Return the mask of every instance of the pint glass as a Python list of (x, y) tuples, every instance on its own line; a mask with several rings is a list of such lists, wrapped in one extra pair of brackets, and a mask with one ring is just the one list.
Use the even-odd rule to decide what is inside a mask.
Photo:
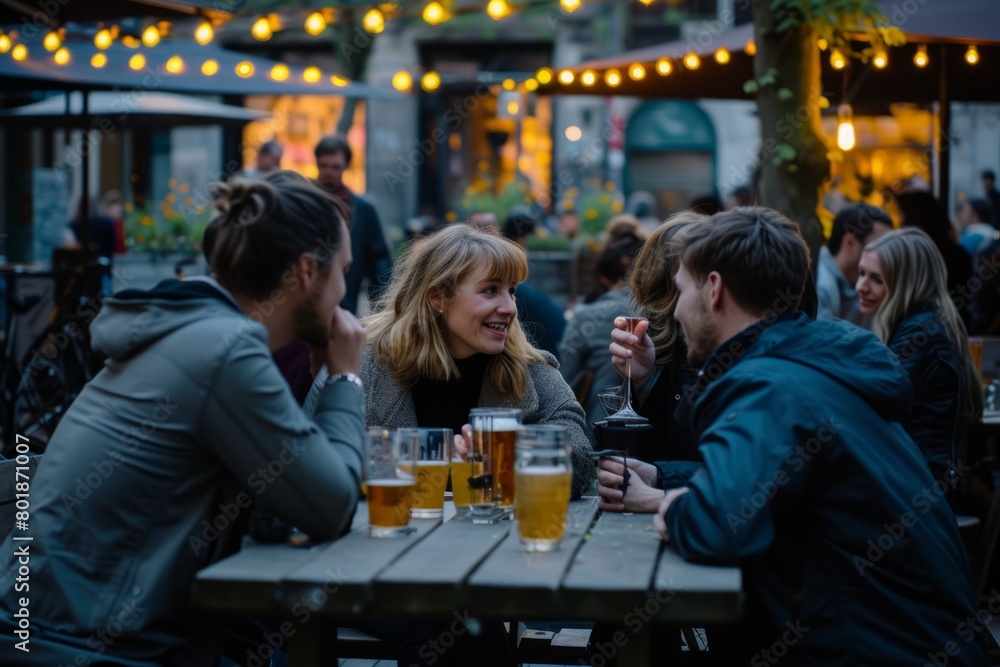
[(523, 551), (551, 551), (557, 549), (564, 534), (571, 489), (572, 470), (570, 441), (565, 427), (553, 425), (531, 425), (520, 428), (517, 443), (515, 517)]
[(402, 439), (397, 432), (374, 428), (366, 431), (363, 477), (369, 515), (370, 536), (375, 537), (397, 537), (407, 535), (413, 491), (415, 487), (418, 455), (417, 441), (413, 439)]
[(403, 440), (416, 440), (419, 455), (417, 463), (417, 482), (413, 494), (410, 515), (415, 518), (439, 518), (443, 516), (443, 506), (452, 454), (453, 434), (452, 429), (442, 428), (405, 428), (398, 431), (399, 437)]
[(470, 478), (473, 511), (492, 510), (494, 506), (509, 507), (513, 505), (515, 491), (514, 468), (516, 439), (522, 418), (522, 410), (506, 408), (475, 408), (469, 413), (473, 436), (469, 458), (473, 468)]

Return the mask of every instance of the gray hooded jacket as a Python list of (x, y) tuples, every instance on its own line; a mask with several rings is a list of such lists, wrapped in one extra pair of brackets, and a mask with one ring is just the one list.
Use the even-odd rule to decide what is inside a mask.
[[(109, 357), (106, 368), (85, 387), (56, 430), (31, 485), (30, 593), (13, 591), (18, 564), (16, 550), (27, 543), (7, 540), (0, 549), (0, 628), (7, 639), (0, 647), (0, 664), (80, 664), (79, 655), (93, 663), (135, 666), (215, 664), (219, 630), (188, 607), (195, 573), (223, 555), (237, 542), (251, 499), (319, 539), (333, 539), (350, 523), (359, 495), (364, 418), (364, 392), (347, 381), (322, 388), (312, 420), (303, 413), (272, 360), (264, 328), (247, 318), (227, 293), (207, 282), (170, 280), (147, 292), (125, 291), (108, 300), (91, 326), (94, 348)], [(10, 630), (3, 627), (25, 594), (30, 598), (31, 654), (13, 649)]]

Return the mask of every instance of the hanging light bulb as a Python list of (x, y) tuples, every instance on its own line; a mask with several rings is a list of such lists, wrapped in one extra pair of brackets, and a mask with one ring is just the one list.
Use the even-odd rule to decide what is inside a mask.
[(323, 32), (327, 26), (326, 21), (321, 12), (312, 12), (306, 19), (304, 25), (305, 32), (315, 36)]
[(211, 42), (214, 37), (214, 30), (210, 22), (204, 21), (198, 25), (194, 33), (194, 38), (200, 45), (206, 45)]
[(160, 41), (160, 34), (158, 30), (155, 26), (149, 26), (142, 31), (141, 40), (144, 45), (151, 48), (157, 45)]
[(71, 59), (71, 55), (68, 49), (64, 47), (60, 47), (55, 53), (53, 57), (56, 64), (61, 65), (65, 65), (69, 63)]
[(575, 79), (575, 74), (570, 70), (566, 69), (561, 71), (558, 76), (558, 81), (564, 85), (568, 85), (572, 84)]
[(551, 69), (547, 68), (540, 68), (536, 73), (535, 77), (540, 84), (545, 85), (551, 82), (553, 77), (553, 73)]
[(853, 123), (853, 112), (850, 104), (841, 104), (838, 108), (837, 144), (840, 149), (847, 152), (855, 147), (855, 131)]
[(753, 39), (749, 39), (744, 48), (745, 54), (752, 56), (756, 55), (757, 51), (756, 43)]
[(581, 0), (560, 0), (560, 4), (563, 9), (569, 13), (573, 12), (581, 6)]
[(393, 88), (401, 92), (409, 92), (412, 88), (413, 80), (409, 72), (405, 70), (399, 70), (393, 75), (392, 82)]
[(43, 43), (44, 48), (49, 51), (55, 51), (60, 48), (62, 41), (57, 31), (51, 31), (44, 36)]
[(487, 13), (493, 20), (499, 20), (507, 16), (511, 13), (511, 8), (506, 0), (490, 0), (486, 8)]
[(270, 39), (273, 34), (270, 22), (267, 17), (261, 17), (254, 22), (251, 29), (252, 36), (259, 41), (266, 41)]
[(979, 60), (979, 54), (976, 45), (970, 45), (967, 50), (965, 54), (965, 59), (968, 64), (973, 65), (977, 64)]
[(90, 62), (91, 66), (97, 69), (103, 68), (107, 63), (107, 55), (103, 53), (99, 52), (92, 55)]
[(581, 74), (580, 83), (585, 86), (591, 86), (595, 84), (597, 79), (597, 76), (595, 72), (591, 70), (587, 70)]
[(450, 15), (438, 1), (432, 1), (426, 5), (422, 13), (422, 17), (424, 21), (431, 25), (437, 25), (449, 19)]
[(146, 60), (145, 56), (141, 53), (136, 53), (130, 57), (128, 63), (130, 68), (137, 71), (143, 69), (146, 64)]
[(174, 55), (169, 58), (165, 64), (165, 68), (168, 73), (175, 74), (181, 74), (184, 70), (184, 60), (178, 55)]
[(9, 36), (5, 34), (0, 34), (0, 54), (4, 54), (8, 52), (12, 48), (12, 44), (11, 40)]
[(287, 80), (289, 73), (289, 69), (286, 65), (279, 63), (274, 65), (270, 71), (270, 78), (273, 80), (278, 82)]
[(617, 87), (622, 81), (622, 76), (620, 72), (616, 69), (611, 69), (605, 72), (605, 83), (610, 87)]
[(216, 74), (219, 70), (219, 66), (217, 61), (213, 59), (209, 59), (204, 61), (201, 67), (201, 72), (206, 76), (212, 76)]
[(842, 53), (839, 49), (833, 49), (830, 56), (830, 63), (833, 68), (837, 70), (841, 70), (845, 67), (847, 63), (846, 59)]
[(876, 68), (880, 69), (884, 69), (888, 64), (888, 59), (887, 52), (883, 49), (879, 49), (875, 54), (873, 60), (873, 64)]
[(427, 72), (422, 76), (420, 84), (422, 89), (427, 92), (434, 92), (440, 87), (441, 81), (440, 75), (436, 72), (432, 70)]
[(308, 83), (317, 83), (322, 77), (322, 72), (317, 66), (310, 66), (305, 68), (302, 75), (303, 79)]
[(502, 86), (503, 90), (507, 91), (511, 91), (515, 90), (516, 86), (516, 82), (511, 78), (507, 78), (502, 82)]
[(235, 73), (242, 78), (246, 78), (251, 77), (254, 71), (254, 67), (252, 63), (248, 61), (242, 61), (236, 65), (235, 69)]
[(714, 56), (715, 61), (720, 65), (724, 65), (730, 62), (731, 56), (728, 50), (723, 47), (720, 47), (715, 51)]
[(648, 6), (655, 0), (639, 0), (643, 5)]
[(819, 38), (817, 41), (817, 47), (822, 51), (826, 51), (829, 46), (828, 41), (824, 38)]
[(524, 86), (527, 92), (533, 92), (537, 90), (539, 86), (539, 82), (533, 78), (529, 78), (524, 81)]
[(914, 56), (914, 64), (919, 68), (925, 67), (929, 62), (929, 58), (926, 45), (919, 45)]
[(109, 48), (113, 41), (111, 31), (105, 28), (100, 30), (95, 34), (94, 41), (95, 47), (102, 50)]
[(18, 44), (12, 47), (11, 53), (11, 57), (16, 61), (23, 61), (29, 56), (27, 47), (23, 44)]
[(364, 16), (362, 20), (362, 24), (366, 31), (372, 34), (378, 34), (384, 31), (385, 25), (385, 16), (381, 10), (377, 8), (371, 8)]
[(642, 80), (645, 77), (646, 73), (645, 67), (639, 63), (635, 63), (629, 66), (629, 74), (630, 78), (636, 81)]
[(332, 75), (330, 78), (330, 82), (334, 85), (340, 87), (346, 87), (350, 82), (346, 79), (338, 75)]
[(673, 70), (673, 66), (671, 62), (668, 58), (665, 57), (658, 60), (655, 66), (657, 73), (662, 76), (666, 76), (670, 74)]
[(700, 68), (700, 59), (698, 55), (693, 52), (689, 52), (684, 58), (684, 63), (687, 68), (693, 70)]

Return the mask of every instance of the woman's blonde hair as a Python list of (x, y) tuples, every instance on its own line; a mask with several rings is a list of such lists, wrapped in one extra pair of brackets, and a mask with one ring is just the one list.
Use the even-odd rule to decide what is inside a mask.
[[(461, 283), (468, 278), (481, 276), (504, 283), (521, 283), (528, 277), (527, 253), (517, 244), (504, 238), (493, 228), (478, 228), (466, 223), (449, 225), (428, 236), (415, 240), (399, 259), (394, 267), (389, 285), (375, 305), (375, 313), (363, 320), (376, 362), (388, 369), (395, 380), (409, 388), (421, 378), (444, 380), (456, 378), (460, 374), (448, 349), (443, 319), (432, 305), (431, 299), (441, 298), (446, 305), (454, 298)], [(533, 362), (544, 363), (544, 357), (529, 343), (515, 315), (508, 327), (504, 350), (489, 362), (486, 377), (498, 393), (510, 396), (521, 396), (529, 383), (528, 364)]]
[(651, 234), (637, 256), (631, 278), (632, 300), (635, 305), (644, 309), (650, 324), (648, 332), (654, 345), (656, 365), (670, 365), (674, 362), (675, 345), (679, 334), (673, 314), (680, 294), (672, 280), (678, 269), (679, 257), (683, 247), (683, 227), (708, 220), (708, 216), (692, 211), (684, 211), (671, 217)]
[(914, 227), (907, 227), (886, 234), (867, 245), (864, 252), (874, 252), (879, 260), (887, 294), (874, 317), (874, 332), (883, 343), (887, 342), (904, 319), (923, 310), (933, 310), (938, 323), (942, 325), (958, 359), (965, 362), (965, 378), (958, 378), (965, 386), (973, 418), (977, 419), (982, 413), (983, 402), (980, 383), (980, 375), (970, 355), (967, 331), (947, 290), (947, 275), (944, 260), (931, 238), (923, 231)]

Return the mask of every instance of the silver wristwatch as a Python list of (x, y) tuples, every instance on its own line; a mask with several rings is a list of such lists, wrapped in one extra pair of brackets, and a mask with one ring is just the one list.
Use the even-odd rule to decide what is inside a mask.
[(360, 377), (353, 373), (337, 373), (329, 376), (326, 380), (325, 385), (329, 386), (329, 385), (339, 381), (344, 381), (351, 382), (359, 388), (363, 390), (363, 384)]

